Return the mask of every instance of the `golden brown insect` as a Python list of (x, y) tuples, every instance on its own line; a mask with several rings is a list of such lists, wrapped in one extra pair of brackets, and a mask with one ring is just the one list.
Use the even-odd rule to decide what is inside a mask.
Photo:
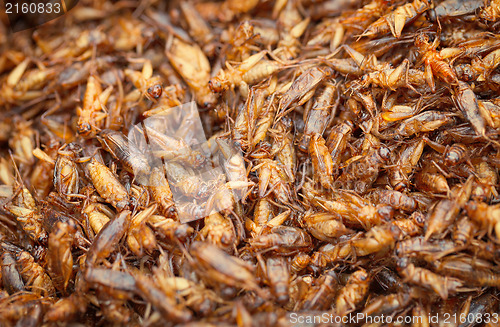
[(123, 209), (128, 206), (129, 196), (125, 188), (109, 168), (100, 162), (93, 156), (87, 165), (87, 169), (93, 184), (100, 196), (105, 199), (115, 207), (119, 209)]
[(452, 255), (437, 261), (433, 261), (432, 264), (437, 272), (462, 279), (476, 286), (489, 286), (498, 287), (500, 284), (500, 274), (495, 272), (490, 262), (463, 255)]
[(397, 134), (403, 136), (410, 136), (418, 133), (427, 132), (433, 131), (439, 128), (450, 124), (454, 121), (453, 118), (456, 115), (452, 113), (447, 113), (435, 111), (426, 111), (405, 120), (400, 124), (397, 130)]
[[(7, 291), (10, 294), (23, 291), (25, 289), (25, 285), (22, 278), (20, 273), (17, 269), (15, 260), (13, 255), (9, 252), (4, 249), (1, 255), (1, 262), (2, 282), (3, 286)], [(3, 248), (5, 243), (3, 243), (2, 246)]]
[(465, 82), (459, 81), (454, 93), (453, 98), (458, 108), (464, 116), (470, 123), (478, 135), (486, 137), (486, 125), (484, 117), (482, 115), (476, 96), (474, 92), (469, 85)]
[(489, 205), (483, 202), (469, 201), (465, 207), (467, 211), (468, 217), (475, 221), (481, 226), (486, 227), (490, 233), (493, 229), (497, 237), (500, 237), (500, 205)]
[(285, 305), (289, 300), (289, 286), (290, 276), (289, 265), (288, 260), (284, 257), (268, 257), (265, 263), (265, 273), (268, 281), (271, 288), (271, 292), (274, 296), (277, 303)]
[(463, 286), (463, 282), (458, 279), (450, 277), (444, 277), (434, 273), (424, 268), (417, 267), (411, 263), (404, 263), (397, 268), (402, 277), (409, 282), (432, 290), (438, 294), (443, 299), (447, 299), (449, 295), (456, 292)]
[(88, 300), (84, 295), (77, 293), (72, 293), (69, 297), (63, 298), (53, 304), (44, 317), (45, 320), (51, 322), (65, 322), (73, 320), (77, 315), (82, 314), (86, 311), (87, 307)]
[(492, 196), (496, 196), (498, 194), (495, 188), (498, 182), (498, 177), (497, 170), (487, 163), (488, 162), (483, 161), (475, 166), (478, 179), (476, 183), (474, 184), (471, 197), (472, 199), (477, 200), (488, 201)]
[(76, 231), (76, 228), (71, 220), (67, 222), (58, 222), (54, 231), (51, 232), (49, 236), (48, 246), (49, 250), (49, 268), (48, 270), (56, 288), (61, 291), (65, 292), (73, 271), (73, 259), (71, 251), (73, 243), (73, 235)]
[(274, 139), (272, 146), (271, 151), (275, 155), (275, 159), (282, 165), (290, 182), (295, 181), (295, 174), (297, 167), (297, 157), (294, 145), (293, 124), (291, 120), (286, 117), (277, 122), (276, 126), (272, 131), (272, 135)]
[(217, 212), (213, 212), (204, 219), (205, 225), (200, 232), (204, 239), (213, 244), (214, 244), (223, 249), (230, 252), (237, 243), (235, 231), (233, 224), (230, 218), (224, 216)]
[(399, 38), (404, 27), (416, 19), (429, 8), (429, 4), (428, 0), (416, 0), (398, 7), (393, 11), (383, 16), (368, 27), (361, 36), (375, 37), (386, 33), (391, 32), (393, 36)]
[(249, 243), (252, 249), (257, 251), (262, 250), (270, 250), (284, 254), (292, 254), (298, 252), (298, 251), (307, 249), (311, 244), (312, 240), (309, 234), (298, 228), (286, 226), (277, 226), (271, 228), (260, 235), (249, 240)]
[(20, 224), (25, 232), (36, 242), (45, 243), (47, 242), (48, 236), (47, 232), (42, 224), (43, 218), (36, 210), (24, 207), (14, 205), (11, 203), (5, 205), (5, 209), (15, 216), (17, 220)]
[(86, 259), (86, 263), (89, 267), (95, 265), (99, 259), (106, 259), (113, 251), (119, 241), (126, 233), (129, 225), (131, 212), (126, 210), (125, 210), (112, 220), (107, 223), (100, 231), (92, 243), (87, 253)]
[(103, 109), (107, 102), (114, 87), (110, 86), (102, 92), (101, 83), (93, 76), (89, 76), (87, 83), (87, 87), (83, 99), (83, 106), (78, 108), (77, 109), (78, 120), (77, 127), (79, 133), (84, 137), (93, 137), (102, 126), (102, 122), (107, 116)]
[(461, 209), (463, 208), (470, 197), (472, 189), (472, 178), (469, 178), (467, 182), (463, 186), (453, 190), (452, 199), (444, 199), (438, 202), (428, 216), (426, 223), (426, 229), (425, 238), (427, 239), (433, 235), (443, 233), (453, 222)]
[(122, 163), (124, 168), (129, 172), (135, 174), (137, 178), (141, 177), (141, 174), (148, 174), (150, 170), (150, 167), (146, 156), (137, 149), (134, 146), (122, 133), (104, 128), (97, 137), (104, 149), (110, 153), (114, 158)]
[(435, 193), (442, 193), (447, 194), (450, 190), (446, 177), (432, 169), (425, 168), (420, 172), (419, 172), (415, 178), (416, 184), (421, 190), (425, 191), (429, 191)]
[[(310, 68), (305, 71), (294, 81), (290, 87), (281, 98), (279, 105), (279, 112), (286, 110), (289, 106), (295, 102), (300, 99), (299, 104), (300, 102), (305, 103), (313, 94), (310, 92), (313, 90), (324, 80), (333, 75), (333, 71), (330, 67), (319, 66)], [(309, 96), (304, 99), (303, 96)]]
[(315, 285), (309, 289), (309, 290), (305, 295), (300, 307), (303, 310), (325, 310), (329, 308), (334, 301), (338, 282), (337, 276), (333, 270), (329, 270), (322, 275), (315, 281)]
[(397, 163), (390, 170), (389, 177), (390, 175), (390, 183), (396, 191), (402, 191), (409, 186), (409, 180), (414, 169), (414, 168), (418, 163), (425, 147), (425, 143), (423, 139), (420, 139), (416, 141), (411, 143), (406, 147), (403, 147), (399, 155)]
[(134, 71), (130, 69), (125, 69), (124, 73), (132, 82), (137, 89), (138, 92), (131, 91), (133, 92), (127, 95), (125, 101), (135, 101), (139, 100), (142, 96), (146, 96), (150, 100), (158, 100), (162, 95), (163, 88), (162, 83), (162, 79), (158, 76), (153, 76), (153, 69), (151, 61), (146, 60), (143, 66), (142, 72)]
[(374, 317), (379, 316), (385, 312), (392, 312), (403, 309), (409, 304), (411, 299), (409, 293), (394, 293), (396, 294), (382, 295), (377, 297), (373, 299), (368, 303), (366, 305), (362, 313)]
[(276, 72), (281, 67), (274, 65), (272, 61), (264, 61), (262, 65), (257, 66), (260, 61), (265, 57), (266, 51), (262, 51), (249, 57), (239, 64), (237, 68), (232, 67), (228, 62), (226, 62), (227, 70), (221, 69), (217, 75), (209, 81), (210, 90), (217, 93), (223, 92), (229, 89), (233, 89), (237, 86), (241, 86), (243, 83), (247, 84), (253, 84)]
[(95, 235), (97, 235), (104, 226), (109, 222), (113, 215), (113, 213), (105, 206), (101, 204), (94, 203), (90, 203), (84, 207), (82, 213), (86, 216), (87, 220)]
[(77, 157), (77, 153), (78, 149), (76, 145), (70, 144), (66, 148), (58, 151), (54, 167), (53, 177), (54, 185), (60, 195), (68, 197), (68, 199), (79, 192), (79, 172), (75, 160)]
[[(2, 243), (2, 247), (5, 252), (9, 251), (15, 258), (16, 265), (18, 268), (19, 273), (23, 280), (26, 288), (35, 293), (51, 296), (56, 292), (52, 281), (45, 271), (43, 267), (38, 264), (30, 253), (21, 249), (14, 245), (6, 243)], [(7, 257), (4, 257), (4, 265)]]
[(324, 140), (320, 135), (316, 133), (312, 137), (309, 144), (309, 155), (311, 156), (312, 162), (314, 169), (314, 175), (317, 176), (322, 186), (327, 189), (332, 187), (334, 170), (333, 161)]
[(168, 46), (166, 50), (166, 55), (171, 64), (182, 77), (195, 94), (197, 103), (204, 107), (212, 107), (215, 103), (215, 97), (208, 86), (211, 68), (207, 58), (199, 46), (186, 43), (177, 38), (173, 38), (172, 42)]
[(335, 181), (335, 185), (339, 185), (347, 189), (352, 189), (360, 193), (365, 193), (372, 185), (378, 177), (380, 168), (390, 159), (390, 151), (386, 146), (381, 146), (380, 148), (372, 150), (364, 156), (352, 158), (351, 162), (345, 167), (343, 172), (339, 178)]
[(341, 155), (345, 149), (350, 136), (353, 130), (353, 125), (350, 121), (346, 121), (333, 127), (326, 141), (330, 154), (332, 158), (334, 167), (337, 168), (342, 160)]
[(157, 243), (156, 238), (154, 233), (149, 226), (146, 225), (146, 222), (150, 217), (157, 209), (157, 205), (155, 204), (138, 213), (130, 219), (129, 228), (128, 226), (127, 244), (129, 248), (132, 252), (138, 256), (143, 256), (144, 252), (150, 253), (157, 247)]
[(313, 188), (311, 184), (306, 182), (302, 189), (304, 197), (312, 204), (334, 214), (341, 215), (345, 222), (352, 226), (361, 227), (368, 231), (373, 225), (378, 225), (388, 220), (393, 216), (394, 210), (389, 206), (383, 204), (375, 206), (372, 205), (354, 192), (343, 190), (336, 190), (331, 192), (330, 199), (323, 195)]
[(269, 192), (271, 191), (276, 199), (282, 203), (290, 203), (292, 198), (292, 192), (290, 186), (291, 185), (287, 182), (287, 178), (286, 174), (276, 161), (267, 158), (260, 160), (259, 164), (253, 168), (253, 169), (258, 171), (259, 177), (259, 194), (262, 198)]
[(346, 285), (341, 289), (339, 291), (336, 300), (336, 305), (335, 310), (337, 314), (341, 315), (345, 315), (350, 312), (356, 309), (362, 300), (363, 301), (367, 294), (370, 283), (370, 279), (367, 272), (363, 269), (356, 271), (350, 275)]
[(302, 219), (302, 221), (307, 231), (308, 231), (316, 238), (320, 240), (329, 242), (341, 236), (353, 233), (354, 231), (348, 228), (343, 224), (340, 216), (334, 214), (321, 212), (322, 213), (316, 213), (309, 211), (307, 211)]
[(207, 243), (196, 242), (191, 245), (190, 253), (195, 259), (196, 268), (200, 270), (200, 277), (216, 283), (223, 283), (223, 284), (235, 287), (239, 287), (250, 290), (259, 291), (260, 289), (251, 271), (253, 271), (253, 267), (246, 262), (238, 258), (228, 255), (227, 253), (215, 246)]
[(172, 241), (178, 240), (184, 242), (194, 233), (194, 229), (187, 224), (183, 224), (173, 219), (162, 216), (157, 215), (153, 215), (147, 220), (153, 227), (156, 230), (164, 237)]
[(185, 322), (191, 320), (192, 314), (189, 310), (176, 304), (175, 300), (160, 290), (150, 278), (145, 275), (139, 273), (134, 275), (135, 283), (137, 288), (137, 292), (145, 299), (151, 302), (151, 303), (159, 312), (166, 321)]
[[(146, 126), (144, 130), (144, 134), (155, 147), (153, 147), (153, 154), (158, 157), (170, 161), (187, 163), (195, 167), (202, 165), (206, 160), (205, 156), (200, 151), (192, 149), (183, 139), (164, 134), (148, 126)], [(146, 168), (145, 163), (141, 159), (140, 163), (142, 167)]]
[(417, 236), (415, 237), (406, 239), (399, 242), (398, 243), (395, 250), (396, 254), (400, 257), (408, 256), (412, 256), (438, 258), (446, 255), (453, 252), (457, 251), (457, 245), (452, 241), (448, 239), (434, 240), (427, 240), (422, 236)]
[(308, 267), (311, 261), (311, 257), (308, 254), (304, 253), (297, 253), (293, 258), (290, 264), (290, 272), (293, 274), (297, 274), (299, 273), (304, 269)]
[(358, 256), (364, 256), (369, 255), (373, 253), (382, 253), (387, 251), (393, 248), (400, 235), (401, 232), (398, 227), (391, 224), (385, 224), (387, 225), (376, 226), (372, 227), (362, 238), (351, 240), (352, 247), (355, 251)]
[(378, 202), (387, 204), (391, 206), (397, 210), (402, 210), (408, 212), (414, 212), (417, 208), (417, 202), (410, 196), (401, 192), (393, 190), (380, 190), (374, 192), (373, 196), (378, 199)]
[(149, 184), (151, 195), (158, 205), (160, 212), (167, 217), (175, 217), (175, 210), (172, 191), (163, 171), (160, 168), (156, 167), (151, 171), (150, 177)]
[(308, 149), (310, 140), (315, 133), (322, 135), (328, 125), (331, 118), (335, 116), (339, 102), (340, 102), (336, 95), (338, 87), (335, 83), (328, 82), (319, 96), (315, 100), (304, 121), (304, 132), (298, 148), (305, 152)]

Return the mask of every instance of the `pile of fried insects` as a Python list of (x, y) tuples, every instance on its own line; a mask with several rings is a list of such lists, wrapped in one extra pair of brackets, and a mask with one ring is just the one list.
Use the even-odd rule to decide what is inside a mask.
[[(332, 320), (324, 325), (344, 325), (339, 318), (355, 315), (366, 318), (348, 324), (372, 326), (367, 317), (389, 316), (393, 319), (415, 317), (420, 319), (398, 325), (498, 326), (500, 307), (500, 214), (498, 170), (500, 163), (500, 35), (500, 0), (359, 0), (81, 1), (64, 16), (33, 29), (9, 34), (6, 20), (0, 27), (0, 326), (100, 325), (165, 326), (289, 326), (295, 317), (326, 313)], [(131, 134), (155, 145), (148, 155), (134, 148)], [(186, 125), (197, 120), (207, 138), (195, 147), (196, 134)], [(190, 102), (196, 109), (180, 120), (176, 109)], [(217, 151), (220, 170), (209, 170)], [(161, 123), (144, 123), (157, 116)]]

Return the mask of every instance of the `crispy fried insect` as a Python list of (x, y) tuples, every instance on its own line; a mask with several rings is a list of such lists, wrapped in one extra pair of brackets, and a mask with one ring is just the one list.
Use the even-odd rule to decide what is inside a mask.
[(361, 194), (366, 192), (370, 188), (377, 178), (382, 165), (390, 159), (390, 150), (385, 146), (381, 146), (380, 148), (371, 150), (370, 152), (363, 156), (359, 157), (353, 157), (344, 169), (340, 177), (336, 180), (334, 185), (338, 185), (346, 189), (352, 189)]
[(34, 161), (33, 151), (35, 150), (35, 130), (31, 127), (31, 123), (24, 120), (16, 117), (14, 121), (14, 132), (9, 139), (9, 147), (12, 149), (14, 158), (18, 163), (25, 165), (32, 165)]
[(210, 65), (207, 58), (199, 46), (195, 45), (191, 45), (184, 42), (177, 38), (173, 38), (171, 44), (167, 45), (166, 55), (171, 64), (182, 77), (195, 94), (197, 103), (204, 107), (212, 107), (215, 103), (215, 97), (210, 90), (208, 83), (210, 79)]
[(205, 225), (200, 232), (204, 239), (213, 244), (229, 252), (231, 251), (233, 247), (237, 244), (237, 240), (234, 227), (232, 222), (230, 218), (224, 216), (217, 212), (213, 212), (205, 218), (204, 221)]
[(403, 147), (398, 157), (398, 160), (394, 167), (390, 168), (389, 173), (390, 183), (396, 191), (402, 191), (411, 185), (409, 181), (411, 176), (411, 175), (419, 161), (425, 147), (425, 143), (423, 139), (419, 139), (414, 142), (410, 143), (407, 147)]
[(406, 307), (410, 304), (411, 299), (409, 293), (395, 293), (397, 294), (382, 295), (377, 297), (373, 299), (368, 303), (366, 305), (363, 311), (363, 314), (374, 317), (391, 312), (398, 311)]
[[(5, 252), (10, 252), (15, 258), (16, 264), (19, 270), (19, 273), (25, 284), (27, 289), (37, 294), (43, 294), (49, 296), (55, 295), (55, 289), (52, 281), (45, 271), (43, 267), (38, 264), (30, 253), (21, 249), (14, 245), (6, 243), (2, 243), (1, 246)], [(9, 258), (5, 257), (4, 262), (5, 264), (5, 259)]]
[(340, 163), (342, 158), (341, 156), (346, 147), (348, 141), (353, 130), (353, 125), (351, 121), (346, 121), (333, 127), (326, 141), (327, 146), (332, 158), (334, 167), (338, 167)]
[(138, 213), (130, 219), (130, 223), (128, 228), (127, 243), (130, 250), (139, 257), (143, 256), (144, 252), (151, 253), (157, 246), (157, 242), (154, 233), (149, 226), (145, 225), (147, 221), (150, 217), (157, 209), (157, 205), (155, 204)]
[(305, 295), (300, 307), (303, 310), (324, 310), (329, 309), (333, 302), (334, 302), (335, 296), (337, 290), (338, 282), (337, 276), (333, 270), (329, 270), (322, 275), (316, 280), (314, 284)]
[[(232, 67), (228, 62), (226, 62), (227, 70), (221, 69), (217, 75), (209, 81), (210, 88), (213, 92), (220, 93), (229, 89), (233, 89), (242, 85), (242, 83), (248, 84), (253, 84), (271, 75), (281, 67), (272, 63), (275, 62), (265, 60), (266, 51), (262, 51), (249, 57), (239, 64), (237, 68)], [(264, 60), (262, 64), (258, 65), (261, 60)]]
[(399, 38), (404, 27), (416, 19), (429, 8), (429, 0), (416, 0), (398, 7), (393, 11), (383, 16), (368, 27), (361, 35), (362, 36), (374, 37), (391, 32), (393, 36)]
[(293, 124), (291, 120), (286, 117), (277, 121), (275, 128), (270, 132), (274, 140), (271, 151), (275, 155), (275, 159), (282, 165), (287, 175), (290, 182), (295, 182), (295, 174), (297, 167), (297, 157), (294, 145)]
[(252, 272), (254, 268), (250, 264), (238, 258), (229, 255), (225, 252), (214, 245), (207, 243), (195, 242), (191, 245), (190, 254), (197, 260), (194, 262), (196, 269), (200, 270), (200, 277), (212, 282), (219, 283), (235, 287), (240, 287), (248, 290), (259, 291), (259, 287)]
[(355, 251), (358, 256), (364, 256), (369, 255), (373, 253), (377, 253), (379, 254), (391, 250), (395, 246), (396, 242), (400, 236), (401, 232), (398, 227), (391, 224), (385, 224), (387, 225), (376, 226), (372, 227), (362, 238), (351, 240), (352, 247)]
[(131, 173), (136, 174), (136, 178), (139, 178), (141, 174), (148, 174), (150, 170), (150, 167), (146, 156), (137, 149), (133, 148), (133, 146), (123, 134), (119, 132), (107, 129), (103, 129), (98, 135), (97, 138), (105, 150), (109, 152), (115, 159), (121, 162), (126, 170)]
[(314, 169), (314, 176), (319, 179), (322, 186), (327, 189), (332, 187), (334, 170), (333, 161), (323, 138), (317, 133), (312, 136), (309, 145), (309, 155), (311, 156), (312, 162)]
[(130, 220), (131, 211), (125, 210), (112, 220), (107, 223), (100, 231), (92, 243), (87, 253), (86, 260), (87, 266), (92, 266), (96, 264), (99, 259), (105, 259), (113, 252), (121, 238), (124, 236), (127, 231)]
[(156, 167), (151, 171), (149, 183), (149, 187), (151, 191), (151, 195), (158, 205), (160, 212), (167, 217), (175, 217), (175, 210), (172, 191), (163, 171), (160, 168)]
[(289, 288), (290, 276), (289, 265), (288, 260), (284, 257), (268, 257), (265, 264), (266, 270), (265, 274), (270, 285), (271, 291), (275, 298), (277, 303), (284, 305), (289, 302)]
[(99, 161), (94, 156), (86, 166), (93, 184), (100, 196), (105, 199), (115, 207), (121, 210), (128, 206), (129, 198), (127, 191), (110, 169)]
[(145, 275), (137, 272), (134, 276), (137, 292), (145, 299), (151, 302), (151, 303), (159, 312), (166, 321), (186, 322), (192, 319), (192, 314), (189, 310), (178, 305), (174, 299), (166, 294), (156, 286), (153, 280)]
[(463, 284), (462, 280), (450, 277), (444, 277), (434, 273), (424, 268), (417, 267), (411, 263), (401, 263), (400, 260), (398, 267), (398, 271), (403, 278), (410, 283), (424, 287), (434, 291), (443, 299), (446, 300), (450, 294), (456, 293)]
[(48, 272), (51, 277), (55, 287), (60, 291), (65, 292), (73, 271), (73, 259), (71, 250), (74, 240), (74, 235), (76, 231), (76, 227), (70, 219), (68, 222), (58, 222), (55, 229), (50, 233), (48, 242), (49, 260)]
[(293, 258), (290, 264), (290, 272), (293, 274), (297, 274), (301, 272), (303, 270), (308, 267), (311, 262), (311, 258), (308, 254), (304, 253), (297, 253)]
[[(428, 35), (424, 34), (418, 34), (415, 38), (415, 44), (422, 57), (422, 61), (425, 65), (425, 79), (433, 93), (435, 89), (434, 75), (443, 81), (449, 84), (457, 84), (458, 79), (452, 67), (444, 60), (446, 57), (444, 51), (437, 51), (436, 49), (439, 44), (439, 39), (437, 38), (430, 45)], [(449, 56), (452, 54), (446, 54)]]
[(475, 166), (475, 170), (477, 174), (478, 179), (476, 183), (474, 183), (471, 198), (477, 200), (487, 201), (493, 196), (497, 196), (498, 193), (495, 187), (498, 182), (498, 175), (497, 170), (486, 162), (484, 160)]
[(490, 262), (463, 255), (453, 255), (431, 263), (436, 271), (440, 273), (459, 278), (470, 283), (475, 286), (480, 286), (484, 287), (487, 286), (498, 287), (500, 284), (500, 274), (495, 272)]
[(102, 92), (101, 83), (93, 76), (89, 76), (87, 83), (87, 87), (83, 99), (83, 108), (78, 107), (77, 112), (78, 118), (77, 127), (79, 134), (85, 137), (93, 137), (102, 126), (102, 122), (107, 116), (103, 109), (107, 102), (114, 87), (110, 86)]
[(156, 230), (162, 235), (169, 240), (173, 241), (178, 240), (184, 242), (194, 233), (194, 229), (187, 224), (183, 224), (173, 219), (162, 216), (157, 215), (153, 215), (147, 220), (153, 227)]
[(261, 162), (256, 166), (253, 169), (258, 171), (259, 179), (259, 196), (264, 197), (271, 190), (275, 198), (282, 203), (290, 203), (292, 198), (292, 193), (290, 185), (287, 181), (288, 179), (285, 172), (277, 162), (266, 158), (258, 161)]
[(379, 203), (383, 203), (387, 204), (391, 206), (397, 210), (402, 210), (406, 212), (414, 212), (417, 208), (417, 202), (410, 196), (401, 192), (393, 190), (378, 190), (373, 193), (373, 197), (377, 198)]
[(308, 233), (305, 232), (301, 229), (294, 227), (280, 225), (263, 231), (263, 233), (255, 238), (249, 239), (250, 248), (256, 251), (264, 250), (273, 251), (283, 254), (294, 254), (299, 251), (308, 249), (312, 245), (312, 240)]
[(11, 203), (5, 205), (5, 209), (15, 216), (17, 220), (20, 224), (23, 230), (28, 234), (30, 238), (37, 242), (42, 243), (46, 243), (48, 238), (47, 232), (42, 224), (43, 218), (36, 210), (24, 207), (14, 205)]
[(75, 162), (77, 155), (77, 146), (73, 144), (69, 144), (66, 148), (58, 151), (54, 167), (53, 177), (54, 185), (61, 196), (65, 196), (69, 199), (79, 192), (79, 172)]
[(330, 213), (323, 213), (325, 212), (316, 213), (309, 211), (307, 211), (302, 219), (302, 221), (307, 231), (308, 231), (316, 238), (320, 240), (330, 242), (339, 237), (345, 235), (353, 233), (354, 231), (348, 228), (342, 223), (341, 216)]
[(490, 231), (494, 230), (497, 238), (500, 237), (500, 205), (489, 205), (483, 202), (470, 201), (466, 204), (465, 208), (467, 212), (469, 218), (473, 219), (476, 222), (481, 226), (486, 228)]
[[(338, 87), (336, 83), (328, 82), (319, 96), (315, 100), (304, 121), (304, 132), (299, 144), (299, 149), (305, 152), (310, 147), (309, 143), (312, 136), (317, 132), (320, 136), (324, 132), (330, 121), (335, 115), (340, 102), (337, 93)], [(327, 142), (328, 145), (331, 142)], [(330, 135), (332, 135), (332, 131)]]
[(1, 255), (1, 262), (2, 282), (3, 286), (7, 291), (10, 294), (23, 291), (25, 289), (25, 285), (23, 281), (20, 273), (17, 269), (15, 260), (13, 255), (4, 249)]
[[(312, 91), (324, 80), (332, 76), (333, 75), (333, 71), (330, 67), (320, 66), (310, 68), (305, 71), (294, 81), (290, 87), (281, 98), (279, 104), (279, 110), (280, 112), (285, 110), (291, 105), (299, 99), (299, 103), (305, 103), (313, 95)], [(309, 96), (308, 98), (304, 99), (305, 96)]]
[(49, 322), (67, 322), (71, 321), (76, 318), (79, 314), (83, 314), (87, 309), (88, 300), (84, 295), (77, 293), (72, 293), (69, 297), (61, 298), (58, 302), (54, 303), (44, 316), (44, 319)]
[(350, 275), (346, 285), (341, 289), (339, 291), (336, 300), (336, 305), (335, 309), (336, 313), (343, 316), (350, 312), (354, 311), (361, 301), (363, 301), (367, 294), (369, 287), (371, 279), (369, 277), (367, 272), (363, 269), (356, 271)]
[(134, 94), (134, 91), (126, 96), (126, 101), (136, 101), (140, 99), (140, 97), (145, 96), (150, 100), (154, 101), (159, 99), (162, 95), (163, 88), (162, 83), (162, 79), (158, 76), (153, 76), (153, 69), (152, 64), (150, 60), (146, 60), (143, 66), (142, 72), (134, 71), (130, 69), (125, 69), (124, 73), (132, 82), (137, 89), (138, 94)]
[(112, 217), (113, 213), (105, 206), (101, 204), (93, 203), (89, 203), (91, 204), (86, 205), (83, 210), (83, 214), (88, 218), (88, 222), (94, 233), (97, 235), (105, 225), (109, 222)]
[(488, 6), (485, 6), (485, 7), (481, 9), (478, 16), (483, 19), (487, 21), (490, 21), (495, 22), (499, 19), (500, 15), (500, 2), (497, 0), (491, 0), (491, 1)]
[(470, 123), (474, 129), (477, 134), (481, 136), (486, 137), (486, 123), (484, 118), (481, 113), (477, 99), (475, 93), (467, 83), (462, 81), (459, 81), (454, 93), (453, 98), (457, 106), (464, 116)]
[(438, 202), (428, 217), (426, 223), (425, 239), (429, 239), (433, 235), (443, 233), (453, 222), (456, 218), (460, 210), (464, 207), (466, 202), (469, 200), (472, 190), (472, 178), (469, 178), (465, 184), (462, 187), (456, 188), (452, 191), (452, 199), (444, 199)]

